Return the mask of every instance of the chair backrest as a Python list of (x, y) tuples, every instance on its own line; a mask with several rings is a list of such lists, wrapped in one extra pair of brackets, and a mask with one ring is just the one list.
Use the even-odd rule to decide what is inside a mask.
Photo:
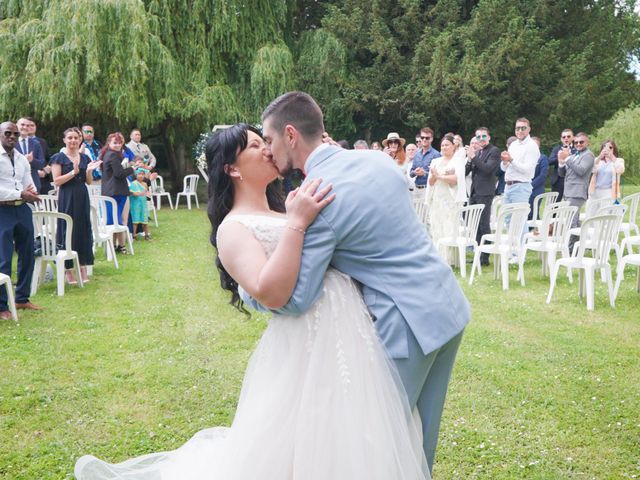
[(191, 174), (193, 175), (188, 175), (184, 177), (183, 182), (183, 193), (196, 193), (197, 191), (197, 187), (199, 176), (197, 175)]
[(569, 202), (567, 201), (554, 202), (556, 203), (549, 204), (545, 207), (538, 230), (539, 235), (536, 240), (544, 241), (548, 238), (551, 239), (550, 227), (553, 223), (556, 216), (556, 211), (561, 208), (569, 206)]
[(467, 206), (460, 208), (461, 222), (462, 227), (460, 233), (460, 237), (467, 243), (475, 243), (476, 241), (478, 227), (482, 212), (484, 209), (484, 204), (476, 204)]
[(49, 195), (56, 196), (57, 194), (58, 193), (56, 188), (50, 190), (46, 193)]
[(640, 201), (640, 192), (638, 192), (627, 196), (621, 199), (621, 204), (627, 205), (628, 209), (627, 222), (633, 224), (637, 224), (637, 218), (638, 208)]
[(101, 190), (101, 185), (86, 185), (89, 195), (92, 196), (101, 195), (102, 191)]
[[(609, 261), (610, 252), (617, 238), (619, 225), (621, 218), (619, 215), (595, 215), (583, 221), (581, 228), (581, 239), (579, 248), (575, 257), (582, 259), (586, 250), (588, 249), (592, 250), (594, 259), (596, 264), (594, 268), (599, 268), (607, 264)], [(585, 243), (582, 239), (589, 237), (590, 241)]]
[(509, 244), (511, 251), (514, 252), (518, 251), (523, 242), (523, 231), (528, 218), (530, 207), (528, 203), (513, 203), (502, 205), (499, 210), (496, 222), (496, 231), (495, 244)]
[(533, 201), (533, 210), (532, 217), (534, 220), (539, 218), (540, 213), (546, 211), (547, 207), (557, 202), (557, 199), (560, 193), (551, 191), (553, 192), (545, 192), (536, 196)]
[(493, 197), (491, 208), (490, 223), (492, 224), (496, 222), (499, 207), (502, 205), (503, 201), (503, 196), (501, 195), (499, 196), (497, 195)]
[(428, 219), (429, 205), (425, 203), (424, 199), (421, 195), (420, 197), (413, 200), (413, 205), (417, 215), (421, 223), (426, 227), (428, 224)]
[(112, 197), (100, 195), (90, 197), (91, 203), (96, 207), (100, 224), (102, 226), (107, 226), (107, 214), (109, 208), (112, 213), (113, 225), (121, 226), (120, 221), (118, 217), (118, 213), (117, 202)]
[(164, 193), (163, 179), (162, 177), (158, 175), (157, 177), (152, 179), (150, 184), (149, 189), (152, 194), (156, 193), (157, 194)]
[(599, 210), (603, 207), (608, 206), (613, 204), (613, 200), (610, 198), (601, 198), (597, 199), (589, 198), (585, 204), (585, 219), (590, 217), (596, 215)]
[(54, 260), (58, 251), (56, 239), (58, 220), (62, 220), (66, 222), (66, 228), (64, 248), (71, 249), (73, 222), (72, 218), (67, 214), (56, 212), (37, 211), (33, 213), (33, 221), (35, 232), (35, 237), (40, 239), (41, 255), (43, 259)]
[(58, 211), (58, 197), (51, 195), (39, 195), (40, 201), (33, 204), (35, 211), (56, 212)]
[(567, 202), (557, 202), (560, 203), (566, 203), (566, 205), (545, 210), (545, 218), (548, 211), (550, 218), (548, 224), (551, 228), (547, 228), (545, 232), (541, 234), (547, 235), (549, 240), (561, 246), (568, 246), (571, 226), (574, 218), (578, 213), (578, 206), (569, 206)]

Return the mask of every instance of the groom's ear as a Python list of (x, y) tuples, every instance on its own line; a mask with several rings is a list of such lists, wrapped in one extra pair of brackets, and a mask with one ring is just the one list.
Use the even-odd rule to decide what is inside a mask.
[(289, 147), (294, 148), (298, 140), (299, 134), (297, 130), (294, 125), (287, 124), (284, 128), (284, 138), (287, 143)]

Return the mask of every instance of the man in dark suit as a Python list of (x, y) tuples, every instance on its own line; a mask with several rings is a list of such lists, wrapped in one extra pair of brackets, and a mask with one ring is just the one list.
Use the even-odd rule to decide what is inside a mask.
[(17, 125), (20, 135), (18, 142), (15, 148), (20, 153), (26, 157), (30, 164), (31, 168), (31, 175), (36, 191), (40, 192), (41, 184), (41, 174), (44, 174), (45, 161), (44, 154), (39, 143), (35, 138), (31, 137), (31, 131), (35, 126), (34, 122), (25, 117), (18, 119)]
[(49, 161), (50, 157), (48, 143), (44, 138), (37, 136), (37, 125), (34, 119), (30, 117), (24, 117), (31, 122), (29, 136), (37, 141), (40, 145), (43, 155), (45, 161), (45, 165), (42, 170), (38, 172), (41, 181), (40, 194), (46, 194), (53, 188), (52, 183), (51, 166), (50, 168)]
[[(490, 143), (491, 138), (488, 128), (484, 127), (479, 127), (476, 131), (476, 138), (479, 148), (474, 156), (467, 161), (466, 168), (466, 174), (472, 173), (472, 180), (469, 204), (483, 204), (485, 207), (482, 213), (477, 234), (477, 240), (479, 244), (482, 235), (490, 233), (490, 219), (492, 202), (495, 195), (496, 187), (496, 173), (499, 167), (500, 159), (500, 153), (499, 149)], [(482, 253), (480, 259), (481, 265), (488, 265), (489, 261), (489, 255)]]
[(561, 144), (555, 147), (552, 151), (548, 160), (548, 167), (554, 167), (550, 175), (550, 179), (552, 191), (560, 193), (559, 194), (557, 201), (561, 201), (563, 198), (565, 177), (559, 175), (559, 168), (558, 155), (560, 151), (565, 150), (569, 152), (569, 156), (576, 153), (576, 149), (573, 144), (574, 138), (574, 132), (568, 128), (561, 131)]

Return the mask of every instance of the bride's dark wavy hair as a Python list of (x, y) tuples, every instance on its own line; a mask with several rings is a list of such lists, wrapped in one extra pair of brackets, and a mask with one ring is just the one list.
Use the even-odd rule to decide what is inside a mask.
[[(262, 137), (261, 132), (254, 127), (247, 124), (241, 123), (212, 134), (207, 141), (205, 148), (205, 155), (207, 162), (209, 175), (207, 212), (212, 228), (210, 239), (211, 243), (216, 249), (216, 255), (215, 264), (219, 272), (222, 288), (231, 292), (231, 299), (230, 304), (244, 313), (248, 314), (238, 293), (238, 284), (225, 269), (220, 260), (217, 250), (217, 236), (218, 228), (233, 206), (234, 196), (234, 187), (230, 177), (225, 170), (236, 161), (237, 155), (247, 147), (249, 130)], [(270, 209), (279, 212), (284, 212), (284, 200), (281, 194), (281, 186), (279, 181), (275, 181), (267, 186), (266, 195)]]

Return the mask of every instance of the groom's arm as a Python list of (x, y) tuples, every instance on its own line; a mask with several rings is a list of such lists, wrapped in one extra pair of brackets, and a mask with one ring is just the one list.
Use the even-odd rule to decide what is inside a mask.
[[(305, 312), (315, 304), (322, 292), (323, 280), (336, 247), (337, 239), (334, 231), (321, 213), (307, 230), (304, 244), (300, 269), (296, 285), (292, 295), (287, 304), (274, 312), (297, 315)], [(265, 307), (258, 303), (243, 290), (238, 291), (242, 299), (246, 304), (259, 311), (268, 311)]]

